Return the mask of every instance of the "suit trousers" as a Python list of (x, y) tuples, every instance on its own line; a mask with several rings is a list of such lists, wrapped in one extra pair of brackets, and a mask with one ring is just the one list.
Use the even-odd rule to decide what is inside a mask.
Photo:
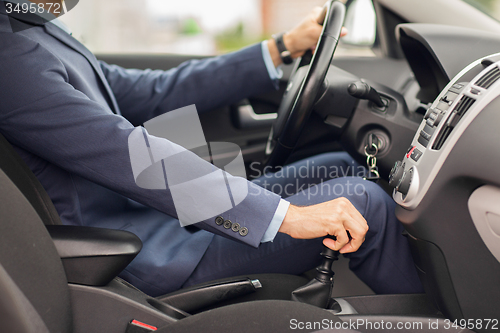
[[(320, 155), (294, 163), (273, 174), (265, 174), (254, 180), (254, 182), (282, 196), (295, 205), (312, 205), (345, 196), (357, 208), (367, 221), (369, 228), (365, 241), (357, 252), (344, 255), (350, 259), (349, 267), (356, 275), (377, 293), (421, 293), (423, 289), (415, 268), (407, 239), (402, 234), (403, 228), (395, 215), (395, 202), (381, 187), (374, 183), (360, 178), (366, 170), (358, 164), (345, 152), (334, 152)], [(300, 274), (317, 266), (321, 262), (322, 239), (302, 240), (292, 238), (286, 234), (278, 233), (273, 242), (262, 243), (258, 249), (215, 235), (199, 264), (182, 287), (186, 287), (211, 280), (240, 275), (266, 273)]]

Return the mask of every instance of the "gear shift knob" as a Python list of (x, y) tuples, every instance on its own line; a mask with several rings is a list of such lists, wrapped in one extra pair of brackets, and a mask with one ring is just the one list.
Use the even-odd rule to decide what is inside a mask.
[(331, 249), (325, 246), (324, 247), (321, 256), (324, 258), (321, 264), (316, 268), (317, 274), (316, 278), (320, 281), (328, 282), (332, 281), (332, 278), (335, 273), (333, 272), (331, 268), (334, 261), (338, 260), (339, 252)]
[(316, 268), (317, 273), (316, 277), (307, 284), (297, 289), (292, 292), (292, 300), (313, 305), (322, 308), (327, 308), (330, 302), (332, 289), (333, 289), (333, 277), (334, 273), (331, 268), (333, 262), (338, 260), (339, 252), (324, 246), (321, 256), (323, 257), (322, 263)]

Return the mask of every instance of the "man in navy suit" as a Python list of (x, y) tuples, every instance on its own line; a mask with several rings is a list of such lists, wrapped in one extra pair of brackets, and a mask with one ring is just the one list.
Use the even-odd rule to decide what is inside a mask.
[[(0, 130), (26, 162), (48, 192), (64, 224), (120, 229), (131, 231), (140, 237), (145, 245), (138, 257), (120, 275), (150, 295), (159, 295), (196, 283), (234, 275), (257, 273), (282, 273), (299, 274), (317, 265), (324, 235), (335, 235), (337, 240), (324, 240), (324, 244), (349, 256), (351, 269), (376, 291), (385, 293), (420, 292), (422, 288), (415, 271), (406, 239), (401, 235), (402, 228), (394, 216), (394, 203), (377, 185), (354, 178), (333, 179), (325, 184), (330, 187), (339, 186), (345, 191), (314, 194), (312, 188), (285, 199), (247, 181), (249, 195), (233, 209), (195, 224), (201, 230), (194, 232), (180, 226), (169, 188), (162, 190), (147, 190), (136, 185), (129, 158), (128, 139), (136, 127), (161, 114), (194, 103), (200, 113), (235, 102), (245, 97), (265, 93), (275, 88), (276, 70), (282, 60), (274, 40), (251, 46), (240, 51), (213, 58), (187, 62), (170, 71), (128, 70), (96, 60), (93, 54), (69, 34), (66, 27), (56, 20), (47, 22), (36, 15), (7, 16), (7, 2), (0, 3)], [(315, 45), (321, 29), (312, 13), (298, 26), (284, 36), (284, 43), (294, 58)], [(150, 144), (175, 154), (184, 149), (167, 140), (152, 136), (144, 130), (144, 139)], [(351, 163), (346, 155), (320, 156), (326, 164)], [(221, 194), (207, 186), (206, 197), (216, 201)], [(207, 163), (191, 155), (190, 167)], [(226, 228), (220, 220), (238, 224), (240, 229)], [(303, 182), (317, 183), (312, 179)]]

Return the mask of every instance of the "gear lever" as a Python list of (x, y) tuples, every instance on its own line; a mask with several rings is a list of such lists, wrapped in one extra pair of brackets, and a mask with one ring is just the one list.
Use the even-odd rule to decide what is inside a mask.
[[(324, 246), (321, 256), (323, 257), (322, 263), (316, 268), (317, 274), (315, 278), (305, 285), (296, 289), (292, 293), (292, 300), (313, 305), (322, 308), (335, 308), (334, 304), (331, 304), (331, 294), (333, 287), (333, 277), (334, 273), (331, 268), (333, 262), (338, 260), (339, 252)], [(330, 238), (336, 240), (334, 236)]]

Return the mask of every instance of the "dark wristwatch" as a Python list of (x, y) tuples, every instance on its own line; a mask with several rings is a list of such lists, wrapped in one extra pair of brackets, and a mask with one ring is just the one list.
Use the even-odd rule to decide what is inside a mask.
[(275, 35), (273, 37), (276, 43), (278, 51), (282, 60), (284, 64), (291, 64), (293, 61), (290, 51), (288, 51), (284, 43), (283, 37), (284, 33), (279, 33), (281, 34)]

